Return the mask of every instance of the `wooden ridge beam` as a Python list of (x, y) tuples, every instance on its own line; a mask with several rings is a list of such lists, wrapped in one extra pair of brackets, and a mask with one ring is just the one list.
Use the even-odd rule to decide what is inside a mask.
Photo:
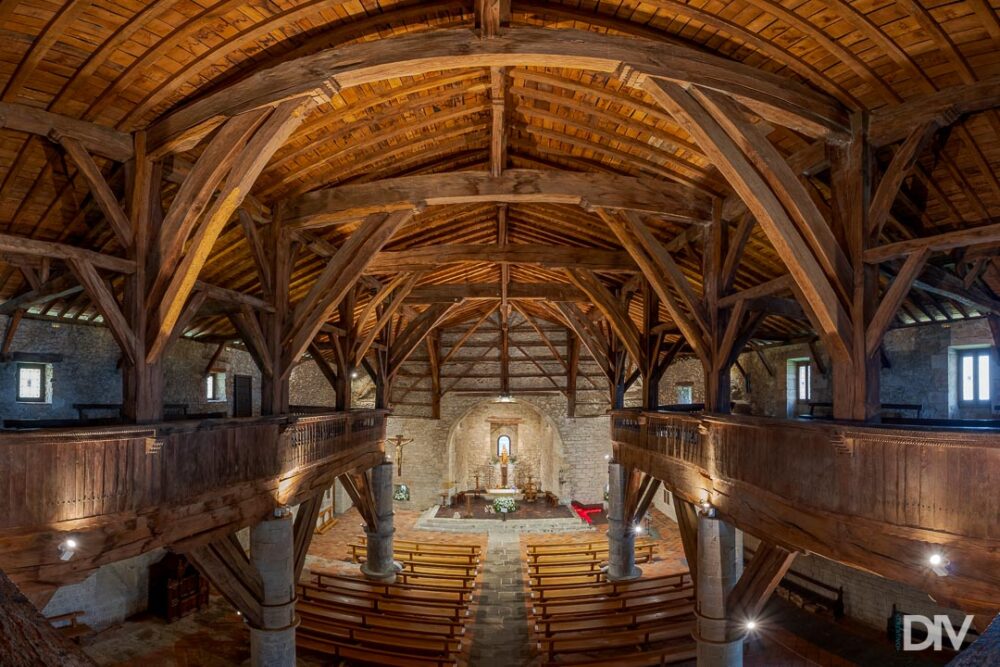
[(684, 223), (709, 221), (711, 217), (711, 200), (703, 193), (676, 183), (644, 177), (639, 178), (608, 174), (510, 169), (496, 175), (486, 172), (458, 172), (400, 177), (364, 183), (343, 185), (302, 194), (284, 202), (284, 221), (292, 229), (306, 229), (347, 223), (374, 212), (388, 212), (424, 206), (464, 205), (476, 203), (518, 204), (535, 203), (574, 205), (592, 211), (598, 208), (633, 211)]
[(19, 310), (26, 310), (33, 307), (71, 296), (83, 291), (83, 287), (76, 282), (71, 275), (62, 274), (53, 277), (39, 288), (30, 290), (12, 298), (0, 304), (0, 315), (8, 315)]
[(633, 272), (638, 270), (627, 253), (611, 250), (527, 244), (496, 245), (464, 244), (432, 245), (405, 250), (380, 252), (367, 266), (366, 273), (393, 273), (403, 271), (423, 271), (436, 268), (444, 264), (474, 262), (523, 264), (552, 268), (572, 267), (603, 271)]
[[(461, 284), (444, 284), (415, 287), (410, 293), (405, 301), (409, 304), (425, 304), (439, 302), (455, 302), (471, 299), (501, 299), (501, 287), (495, 283), (463, 283)], [(511, 282), (508, 287), (508, 299), (512, 301), (535, 301), (542, 300), (555, 302), (560, 301), (582, 302), (588, 298), (573, 285), (560, 283), (529, 283)]]
[(62, 243), (27, 238), (6, 234), (0, 234), (0, 252), (34, 257), (55, 259), (63, 261), (74, 259), (86, 262), (98, 268), (125, 274), (135, 273), (135, 262), (130, 260), (104, 254)]

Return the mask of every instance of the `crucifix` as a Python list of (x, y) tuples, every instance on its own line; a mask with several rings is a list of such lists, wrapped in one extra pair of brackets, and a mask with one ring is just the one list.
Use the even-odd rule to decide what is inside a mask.
[(397, 476), (401, 476), (402, 465), (403, 461), (403, 448), (404, 446), (413, 442), (413, 438), (405, 438), (401, 435), (396, 435), (395, 437), (387, 440), (387, 442), (395, 445), (397, 468)]

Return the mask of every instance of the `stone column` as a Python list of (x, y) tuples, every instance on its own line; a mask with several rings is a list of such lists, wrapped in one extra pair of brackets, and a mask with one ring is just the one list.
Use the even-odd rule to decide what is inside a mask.
[(726, 599), (742, 573), (742, 541), (735, 528), (716, 517), (714, 508), (699, 511), (698, 528), (698, 558), (696, 590), (697, 642), (697, 664), (701, 666), (724, 667), (740, 667), (743, 663), (743, 645), (744, 633), (731, 627), (727, 620)]
[(396, 574), (401, 568), (393, 561), (393, 536), (394, 532), (393, 517), (393, 464), (388, 461), (371, 468), (371, 484), (375, 505), (375, 511), (379, 521), (377, 531), (366, 530), (367, 542), (367, 560), (361, 567), (362, 573), (369, 578), (390, 583), (395, 581)]
[(259, 573), (263, 586), (262, 627), (251, 627), (251, 666), (256, 667), (294, 667), (296, 663), (295, 628), (298, 624), (295, 608), (293, 519), (289, 508), (282, 507), (275, 510), (274, 514), (251, 528), (250, 543), (251, 564)]
[(628, 524), (625, 515), (625, 496), (628, 480), (628, 468), (613, 461), (609, 465), (608, 533), (609, 551), (607, 577), (609, 581), (621, 581), (635, 579), (641, 576), (641, 571), (635, 564), (635, 535), (634, 527)]

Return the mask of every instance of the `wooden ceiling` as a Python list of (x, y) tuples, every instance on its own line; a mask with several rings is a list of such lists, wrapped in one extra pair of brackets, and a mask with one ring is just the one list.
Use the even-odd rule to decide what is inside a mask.
[[(501, 174), (510, 170), (581, 172), (627, 177), (689, 192), (688, 200), (723, 201), (722, 216), (737, 236), (745, 217), (739, 199), (696, 142), (646, 91), (632, 85), (636, 72), (533, 65), (484, 67), (458, 56), (442, 69), (392, 70), (340, 89), (337, 82), (266, 165), (244, 207), (224, 228), (199, 279), (205, 283), (261, 297), (250, 236), (271, 222), (273, 212), (316, 190), (461, 171)], [(511, 43), (533, 30), (574, 31), (661, 45), (649, 51), (651, 64), (676, 45), (755, 69), (762, 81), (787, 80), (831, 99), (850, 111), (866, 109), (889, 126), (898, 108), (918, 108), (954, 98), (953, 90), (970, 102), (921, 149), (884, 226), (884, 243), (994, 223), (1000, 214), (1000, 117), (994, 108), (1000, 91), (1000, 27), (995, 0), (878, 2), (670, 1), (641, 2), (512, 2), (509, 23)], [(331, 48), (392, 40), (391, 49), (471, 41), (476, 23), (474, 1), (412, 2), (311, 0), (265, 2), (157, 0), (146, 2), (71, 0), (64, 2), (0, 0), (0, 102), (47, 111), (124, 132), (150, 129), (153, 137), (175, 111), (276, 65), (327, 52)], [(572, 287), (557, 261), (479, 262), (473, 253), (448, 264), (391, 254), (444, 244), (562, 246), (622, 253), (616, 236), (587, 202), (515, 201), (501, 205), (488, 200), (429, 204), (395, 233), (359, 294), (355, 312), (364, 313), (368, 297), (401, 270), (418, 272), (414, 289), (453, 284), (554, 283)], [(0, 138), (0, 232), (20, 237), (63, 242), (113, 255), (123, 250), (75, 161), (51, 138), (10, 129), (11, 108), (0, 107)], [(895, 320), (897, 326), (981, 315), (994, 305), (1000, 277), (991, 248), (941, 256), (917, 282)], [(292, 303), (304, 297), (329, 257), (359, 225), (359, 218), (298, 232), (303, 245), (292, 276)], [(705, 224), (665, 211), (644, 218), (696, 287), (700, 285)], [(787, 271), (761, 228), (745, 221), (749, 237), (733, 286), (743, 290), (782, 276)], [(48, 260), (0, 254), (0, 299), (12, 300), (60, 272)], [(33, 304), (31, 314), (81, 321), (101, 320), (84, 292), (67, 283), (48, 300)], [(767, 112), (753, 105), (753, 119), (785, 157), (815, 160), (816, 137), (769, 121)], [(774, 340), (810, 335), (809, 321), (788, 312), (769, 315), (757, 336)], [(164, 207), (207, 142), (166, 157)], [(187, 333), (212, 340), (235, 335), (231, 323), (218, 309), (204, 308)], [(122, 197), (128, 170), (110, 143), (92, 152), (113, 191)], [(447, 314), (441, 327), (477, 320), (497, 304), (494, 297), (467, 301)], [(818, 164), (803, 178), (821, 208), (827, 206), (829, 176)], [(535, 318), (558, 320), (551, 305), (527, 298), (518, 305)], [(628, 289), (633, 272), (597, 269), (607, 286)], [(901, 136), (887, 136), (875, 162), (885, 169), (908, 128)], [(642, 307), (634, 283), (628, 312), (642, 323)], [(425, 307), (414, 297), (402, 316), (411, 319)]]

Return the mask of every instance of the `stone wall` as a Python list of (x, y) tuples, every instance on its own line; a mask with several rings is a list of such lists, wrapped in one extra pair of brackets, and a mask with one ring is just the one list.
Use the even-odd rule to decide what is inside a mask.
[[(559, 494), (563, 501), (574, 499), (586, 503), (601, 502), (607, 480), (607, 458), (611, 452), (608, 416), (567, 418), (566, 413), (566, 399), (560, 395), (543, 395), (518, 398), (512, 403), (501, 403), (498, 399), (475, 396), (448, 394), (442, 400), (442, 418), (438, 420), (393, 415), (388, 419), (387, 435), (391, 438), (399, 434), (415, 441), (405, 446), (403, 472), (394, 482), (407, 484), (411, 493), (411, 501), (397, 504), (403, 509), (422, 509), (440, 502), (440, 495), (449, 482), (454, 482), (457, 490), (471, 483), (471, 477), (466, 476), (458, 480), (452, 471), (460, 471), (465, 475), (465, 461), (460, 455), (461, 447), (448, 447), (453, 426), (460, 420), (469, 419), (466, 428), (490, 415), (504, 413), (514, 410), (526, 416), (537, 413), (530, 408), (511, 407), (526, 402), (549, 417), (545, 420), (539, 420), (539, 424), (551, 421), (557, 433), (553, 435), (553, 450), (558, 439), (562, 441), (562, 462), (552, 461), (552, 470), (545, 470), (548, 479), (558, 481), (559, 490), (543, 488)], [(482, 441), (485, 448), (489, 440), (488, 423), (470, 430), (472, 442)], [(545, 436), (543, 426), (534, 426)]]
[[(17, 361), (0, 362), (0, 419), (76, 419), (78, 414), (72, 405), (76, 403), (122, 403), (121, 372), (118, 367), (119, 349), (106, 328), (92, 325), (68, 324), (25, 318), (20, 324), (14, 337), (11, 351), (62, 355), (60, 360), (49, 364), (51, 379), (50, 401), (46, 403), (17, 403)], [(221, 354), (211, 370), (226, 372), (225, 398), (220, 401), (207, 401), (203, 374), (216, 349), (217, 345), (182, 339), (173, 345), (164, 360), (164, 403), (187, 404), (189, 413), (225, 412), (232, 415), (234, 375), (246, 375), (252, 378), (254, 415), (260, 415), (261, 374), (245, 349), (229, 346)], [(291, 405), (334, 406), (334, 394), (332, 388), (313, 361), (305, 360), (294, 368), (290, 377), (290, 401)], [(363, 396), (371, 383), (365, 376), (355, 380), (356, 407), (364, 407), (366, 400)], [(6, 328), (8, 319), (0, 315), (0, 331)]]

